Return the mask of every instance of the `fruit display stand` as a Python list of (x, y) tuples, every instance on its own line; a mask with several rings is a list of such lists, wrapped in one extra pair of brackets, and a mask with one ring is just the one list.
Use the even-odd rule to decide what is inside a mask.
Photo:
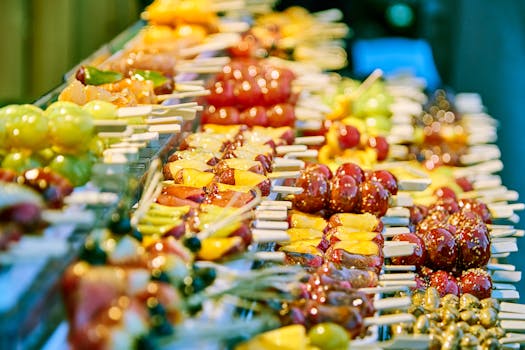
[[(522, 342), (523, 338), (509, 336), (522, 329), (520, 305), (495, 301), (517, 299), (518, 291), (510, 282), (520, 282), (520, 274), (497, 260), (513, 252), (521, 232), (508, 225), (515, 220), (514, 211), (523, 209), (513, 192), (501, 186), (501, 179), (491, 174), (500, 170), (499, 150), (491, 145), (495, 131), (492, 119), (481, 113), (481, 103), (472, 96), (458, 95), (454, 108), (446, 95), (429, 104), (417, 80), (378, 82), (382, 72), (375, 71), (363, 83), (321, 72), (340, 67), (346, 61), (335, 39), (347, 34), (347, 28), (336, 23), (337, 10), (313, 15), (299, 8), (266, 15), (268, 5), (247, 1), (241, 5), (256, 12), (256, 29), (247, 34), (223, 33), (203, 37), (205, 42), (178, 50), (183, 59), (172, 65), (173, 57), (155, 51), (170, 50), (173, 31), (162, 26), (184, 15), (186, 21), (213, 24), (214, 30), (246, 31), (246, 24), (216, 19), (213, 11), (239, 11), (239, 3), (217, 2), (211, 12), (193, 4), (192, 12), (174, 11), (176, 3), (158, 1), (143, 16), (154, 25), (141, 31), (142, 21), (67, 74), (65, 83), (37, 103), (52, 109), (54, 99), (85, 104), (92, 94), (123, 105), (118, 110), (96, 101), (91, 106), (109, 108), (115, 114), (96, 123), (99, 133), (120, 131), (125, 139), (108, 143), (93, 171), (90, 186), (76, 189), (67, 201), (80, 203), (81, 210), (95, 210), (91, 233), (75, 231), (68, 244), (73, 248), (39, 272), (38, 264), (13, 266), (3, 271), (7, 286), (19, 272), (27, 274), (25, 292), (0, 319), (6, 347), (34, 348), (64, 316), (55, 309), (60, 281), (68, 322), (61, 322), (46, 348), (226, 348), (247, 349), (422, 348), (446, 344), (471, 346), (497, 346)], [(168, 94), (130, 93), (137, 84), (146, 88), (160, 76), (136, 71), (125, 80), (119, 71), (145, 62), (170, 63), (169, 69), (181, 72)], [(113, 200), (98, 206), (81, 196), (82, 191), (114, 193)], [(169, 38), (161, 49), (137, 48), (147, 40)], [(263, 50), (282, 57), (260, 61), (250, 56)], [(288, 29), (272, 37), (272, 20)], [(201, 117), (193, 118), (201, 106), (181, 99), (196, 98), (203, 105)], [(138, 99), (149, 101), (155, 100), (138, 107), (124, 107)], [(219, 56), (226, 48), (237, 60)], [(426, 168), (409, 161), (412, 156), (425, 163)], [(298, 35), (305, 24), (316, 29)], [(459, 322), (461, 310), (462, 328), (444, 327)], [(199, 78), (208, 81), (209, 91), (201, 87)], [(454, 305), (459, 309), (448, 308), (440, 298)], [(14, 255), (12, 246), (4, 256)], [(462, 115), (458, 122), (452, 111)], [(315, 51), (326, 50), (323, 57)]]

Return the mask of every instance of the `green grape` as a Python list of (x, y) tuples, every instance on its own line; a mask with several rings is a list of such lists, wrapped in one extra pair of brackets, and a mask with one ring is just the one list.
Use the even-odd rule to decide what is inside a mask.
[(37, 107), (30, 105), (21, 105), (19, 106), (9, 106), (5, 112), (7, 115), (6, 129), (8, 146), (18, 149), (38, 150), (44, 148), (48, 145), (48, 132), (49, 130), (47, 117), (43, 114), (42, 110)]
[(29, 169), (41, 167), (42, 165), (37, 158), (38, 157), (32, 156), (27, 150), (22, 152), (13, 152), (6, 155), (3, 160), (1, 166), (2, 168), (9, 169), (13, 170), (19, 173)]
[(308, 337), (311, 344), (318, 347), (323, 350), (333, 350), (348, 349), (349, 343), (349, 338), (348, 334), (345, 329), (341, 326), (334, 323), (327, 322), (318, 324), (312, 327), (308, 333)]
[(100, 100), (94, 100), (87, 103), (83, 106), (83, 109), (92, 115), (96, 119), (106, 119), (104, 120), (113, 119), (117, 119), (117, 107), (112, 103)]
[(49, 163), (56, 155), (52, 148), (48, 147), (49, 148), (45, 148), (35, 153), (35, 158), (39, 160), (44, 165)]
[(89, 147), (91, 140), (94, 135), (94, 125), (92, 116), (80, 107), (75, 105), (75, 106), (57, 108), (48, 114), (50, 122), (50, 135), (53, 146), (61, 153), (75, 154), (79, 154), (86, 151)]
[(1, 110), (0, 113), (0, 150), (5, 149), (7, 145), (7, 141), (6, 122), (6, 118), (1, 114)]
[(389, 132), (391, 128), (391, 122), (390, 118), (384, 115), (373, 115), (375, 116), (370, 116), (365, 119), (365, 123), (366, 123), (369, 134), (377, 135), (381, 135)]
[(48, 167), (52, 170), (67, 178), (75, 187), (84, 185), (91, 179), (92, 160), (89, 155), (86, 155), (79, 157), (68, 154), (61, 154), (63, 155), (58, 155), (49, 163)]
[(76, 104), (72, 102), (66, 101), (57, 101), (48, 106), (44, 113), (47, 115), (54, 114), (52, 113), (66, 114), (68, 110), (72, 109), (74, 110), (79, 108), (80, 107)]

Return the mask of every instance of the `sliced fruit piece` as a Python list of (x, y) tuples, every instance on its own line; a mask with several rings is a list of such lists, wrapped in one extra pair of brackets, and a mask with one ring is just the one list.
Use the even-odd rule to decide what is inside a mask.
[(209, 172), (205, 172), (193, 169), (181, 169), (176, 175), (174, 179), (176, 183), (184, 184), (184, 185), (196, 187), (204, 187), (210, 184), (213, 180), (215, 175)]
[(318, 239), (323, 237), (323, 233), (322, 231), (310, 228), (291, 228), (287, 230), (287, 233), (290, 237), (290, 241), (298, 241), (303, 240)]
[(379, 247), (375, 242), (369, 241), (360, 241), (354, 240), (352, 241), (340, 241), (333, 245), (333, 249), (341, 249), (347, 252), (352, 254), (356, 254), (368, 256), (376, 256), (380, 255)]
[(212, 261), (220, 259), (227, 255), (240, 250), (242, 246), (243, 242), (242, 237), (234, 236), (236, 237), (217, 238), (213, 237), (207, 238), (201, 241), (201, 249), (198, 253), (198, 258), (204, 260)]
[(310, 228), (321, 231), (325, 229), (327, 225), (327, 221), (323, 218), (319, 216), (304, 213), (297, 211), (292, 211), (290, 217), (290, 226), (296, 228)]
[(339, 226), (351, 227), (356, 229), (360, 231), (377, 231), (380, 225), (380, 221), (375, 215), (368, 213), (359, 214), (351, 213), (339, 213), (331, 216), (329, 222), (330, 226), (334, 227)]

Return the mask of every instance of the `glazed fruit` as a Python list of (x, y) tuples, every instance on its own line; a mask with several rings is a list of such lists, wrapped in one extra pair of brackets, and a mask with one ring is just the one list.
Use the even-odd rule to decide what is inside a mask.
[(268, 122), (269, 126), (274, 127), (293, 126), (295, 122), (295, 113), (293, 105), (286, 103), (280, 103), (268, 108), (267, 110)]
[(438, 270), (431, 275), (430, 280), (430, 286), (436, 288), (440, 296), (442, 297), (448, 294), (452, 294), (457, 296), (461, 293), (457, 282), (454, 276), (449, 272), (441, 270)]
[(491, 254), (490, 249), (491, 246), (489, 233), (485, 224), (482, 223), (478, 224), (464, 224), (458, 227), (457, 228), (455, 236), (458, 248), (458, 259), (457, 264), (459, 269), (464, 269), (482, 267), (486, 265), (490, 259)]
[(240, 115), (238, 110), (234, 107), (229, 106), (221, 107), (216, 107), (210, 104), (202, 113), (201, 120), (202, 124), (215, 124), (224, 125), (239, 124), (240, 120)]
[(447, 230), (443, 228), (432, 228), (422, 234), (422, 237), (428, 257), (428, 265), (433, 268), (437, 269), (450, 270), (455, 266), (458, 254), (458, 249), (453, 235)]
[(462, 211), (466, 211), (473, 212), (479, 216), (484, 223), (491, 224), (491, 216), (490, 211), (487, 206), (487, 205), (475, 199), (461, 199), (458, 203)]
[(327, 178), (322, 174), (318, 172), (305, 171), (304, 170), (296, 181), (295, 186), (303, 189), (303, 193), (294, 196), (293, 203), (294, 207), (299, 210), (308, 213), (313, 213), (318, 211), (324, 209), (329, 197), (329, 186)]
[(248, 126), (268, 126), (269, 122), (266, 110), (263, 106), (255, 106), (250, 108), (246, 109), (240, 113), (240, 120), (239, 118), (240, 123), (244, 124)]
[(386, 170), (377, 170), (370, 173), (367, 173), (366, 176), (367, 179), (376, 181), (383, 185), (386, 190), (390, 192), (391, 195), (396, 195), (398, 191), (398, 186), (396, 177), (390, 172)]
[(368, 181), (362, 182), (359, 186), (360, 202), (359, 207), (362, 212), (366, 212), (371, 213), (379, 217), (384, 216), (388, 210), (389, 204), (389, 193), (379, 182), (371, 180), (372, 181)]
[(48, 145), (48, 137), (49, 125), (47, 117), (40, 108), (30, 105), (13, 105), (2, 108), (1, 117), (6, 119), (5, 128), (5, 133), (7, 144), (12, 148), (19, 149), (38, 150), (44, 148)]
[(91, 140), (94, 135), (94, 131), (93, 116), (78, 106), (75, 108), (71, 107), (65, 108), (53, 109), (48, 115), (50, 126), (49, 134), (53, 145), (60, 153), (78, 154), (88, 149)]
[(345, 163), (341, 165), (340, 165), (336, 171), (336, 175), (348, 175), (352, 177), (353, 177), (357, 184), (361, 184), (365, 179), (365, 175), (361, 167), (358, 165), (354, 163)]
[(452, 199), (455, 201), (457, 201), (457, 197), (454, 191), (454, 190), (449, 187), (443, 186), (444, 187), (440, 187), (434, 190), (433, 195), (437, 197), (438, 198), (447, 198)]
[(333, 174), (329, 167), (323, 164), (315, 163), (307, 163), (305, 167), (305, 171), (310, 171), (319, 172), (326, 176), (328, 180), (332, 179), (333, 175)]
[(329, 209), (334, 212), (354, 212), (359, 202), (359, 189), (354, 178), (348, 175), (337, 175), (330, 180), (330, 192), (328, 204)]
[(413, 233), (403, 233), (395, 235), (392, 239), (394, 241), (400, 241), (409, 242), (415, 244), (414, 253), (408, 256), (395, 257), (391, 258), (392, 264), (405, 265), (413, 265), (419, 268), (423, 266), (427, 258), (427, 254), (423, 240), (420, 237)]
[(470, 269), (463, 272), (460, 278), (460, 286), (463, 293), (469, 293), (475, 296), (480, 299), (488, 298), (491, 296), (492, 286), (492, 281), (490, 276), (488, 272), (482, 269), (477, 268), (475, 269)]
[(341, 149), (346, 149), (355, 147), (359, 145), (361, 136), (358, 129), (351, 125), (341, 124), (338, 129), (338, 139), (339, 145)]

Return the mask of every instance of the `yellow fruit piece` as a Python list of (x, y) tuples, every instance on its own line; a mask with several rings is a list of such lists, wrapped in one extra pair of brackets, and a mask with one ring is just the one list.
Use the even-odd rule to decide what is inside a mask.
[(281, 251), (293, 253), (307, 254), (316, 255), (320, 255), (324, 254), (317, 247), (321, 240), (319, 239), (315, 240), (305, 240), (293, 242), (283, 245), (280, 249)]
[(188, 213), (190, 209), (190, 206), (185, 206), (175, 207), (167, 206), (156, 203), (152, 203), (147, 213), (148, 216), (153, 216), (166, 217), (175, 218), (180, 217)]
[(378, 256), (380, 252), (379, 253), (379, 248), (377, 244), (371, 241), (363, 241), (352, 240), (348, 241), (340, 241), (333, 245), (333, 249), (341, 249), (347, 252), (352, 254), (356, 254), (368, 256)]
[(240, 186), (248, 186), (255, 187), (259, 184), (267, 179), (266, 176), (249, 171), (236, 169), (234, 173), (235, 185)]
[(258, 161), (248, 159), (236, 158), (230, 158), (232, 159), (228, 159), (224, 160), (228, 167), (235, 169), (242, 170), (246, 171), (254, 167), (261, 166), (261, 163)]
[(336, 228), (336, 232), (332, 236), (337, 238), (342, 241), (345, 240), (368, 241), (372, 241), (378, 234), (375, 232), (355, 231), (355, 229), (341, 226)]
[(290, 237), (290, 241), (308, 240), (311, 239), (318, 239), (323, 237), (323, 233), (322, 231), (309, 228), (291, 228), (287, 230), (287, 232)]
[(242, 237), (237, 237), (217, 238), (207, 238), (201, 241), (201, 249), (198, 253), (198, 258), (201, 259), (211, 261), (220, 259), (228, 253), (235, 250), (242, 242)]
[(203, 127), (203, 131), (206, 132), (217, 134), (225, 135), (226, 137), (231, 138), (239, 133), (241, 125), (229, 125), (209, 124), (205, 124)]
[(209, 172), (205, 172), (193, 169), (182, 169), (182, 180), (184, 185), (196, 187), (204, 187), (210, 184), (214, 178), (214, 174)]
[(167, 163), (167, 165), (169, 168), (171, 174), (173, 175), (177, 174), (178, 171), (184, 169), (193, 169), (201, 171), (204, 171), (210, 169), (210, 166), (204, 162), (198, 160), (186, 159), (181, 159), (179, 160)]
[(296, 211), (292, 211), (291, 215), (290, 222), (291, 227), (296, 228), (309, 228), (321, 231), (323, 231), (327, 225), (327, 223), (325, 219), (321, 217)]
[(306, 350), (308, 341), (305, 328), (301, 325), (290, 325), (292, 326), (287, 326), (263, 333), (248, 341), (236, 347), (235, 350)]
[(246, 193), (250, 192), (253, 188), (253, 186), (244, 186), (230, 185), (221, 183), (217, 183), (217, 187), (218, 191), (233, 191)]
[(368, 213), (359, 214), (351, 213), (339, 213), (334, 215), (331, 219), (341, 223), (341, 227), (342, 226), (354, 228), (360, 231), (374, 231), (378, 224), (378, 220), (376, 216), (372, 214)]

